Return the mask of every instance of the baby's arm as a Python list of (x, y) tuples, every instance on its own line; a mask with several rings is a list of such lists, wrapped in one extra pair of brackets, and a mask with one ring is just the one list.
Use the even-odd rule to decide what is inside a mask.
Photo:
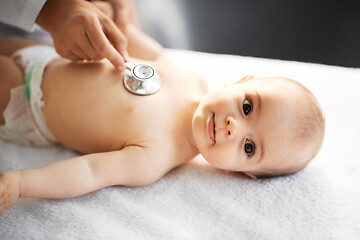
[[(125, 35), (127, 39), (128, 45), (128, 52), (130, 56), (136, 58), (144, 60), (148, 60), (152, 61), (157, 59), (163, 55), (163, 49), (160, 44), (140, 30), (134, 23), (135, 22), (130, 20), (132, 19), (128, 19), (126, 26), (125, 25), (119, 26)], [(98, 7), (101, 11), (111, 19), (117, 20), (113, 18), (116, 14), (113, 7), (110, 2), (98, 1), (91, 2)], [(133, 14), (123, 14), (123, 17), (127, 16), (133, 18), (134, 11), (133, 9), (129, 11)], [(133, 7), (130, 1), (127, 6), (124, 3), (124, 10), (126, 10), (126, 7)]]
[(125, 34), (128, 40), (128, 51), (130, 56), (133, 57), (140, 59), (153, 61), (158, 59), (164, 55), (164, 51), (161, 45), (153, 39), (140, 30), (138, 27), (132, 24), (128, 24), (126, 30)]
[(26, 198), (67, 198), (81, 195), (109, 186), (119, 185), (134, 186), (148, 185), (162, 177), (168, 170), (165, 165), (158, 161), (152, 161), (151, 153), (145, 148), (134, 146), (129, 146), (121, 150), (112, 152), (91, 154), (53, 163), (39, 168), (25, 170), (4, 172), (0, 174), (0, 215), (6, 211), (10, 206), (14, 204), (19, 197)]

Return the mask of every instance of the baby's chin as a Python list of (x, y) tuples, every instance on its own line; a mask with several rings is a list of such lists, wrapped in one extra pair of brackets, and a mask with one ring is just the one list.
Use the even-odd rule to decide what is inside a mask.
[(223, 167), (225, 167), (223, 161), (220, 161), (220, 158), (214, 159), (216, 158), (208, 158), (202, 154), (203, 157), (206, 162), (212, 166), (218, 169), (227, 170)]

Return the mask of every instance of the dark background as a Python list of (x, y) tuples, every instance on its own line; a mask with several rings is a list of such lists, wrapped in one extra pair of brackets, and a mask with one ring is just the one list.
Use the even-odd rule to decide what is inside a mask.
[(216, 53), (221, 53), (260, 57), (318, 63), (351, 67), (360, 67), (360, 1), (306, 1), (262, 0), (264, 1), (247, 0), (136, 0), (138, 14), (143, 30), (160, 42), (164, 47), (171, 48), (178, 48)]

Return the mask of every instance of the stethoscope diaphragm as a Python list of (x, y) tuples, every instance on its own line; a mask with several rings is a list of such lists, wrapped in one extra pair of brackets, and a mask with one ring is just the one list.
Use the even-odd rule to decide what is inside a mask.
[(133, 67), (127, 62), (125, 63), (127, 70), (124, 77), (124, 84), (127, 90), (134, 94), (139, 95), (150, 95), (155, 93), (160, 90), (161, 83), (161, 79), (152, 66), (148, 64), (142, 63), (137, 64)]

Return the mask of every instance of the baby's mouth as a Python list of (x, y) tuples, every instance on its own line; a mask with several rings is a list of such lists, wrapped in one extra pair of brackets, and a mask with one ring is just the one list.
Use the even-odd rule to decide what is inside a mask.
[(213, 142), (215, 145), (216, 141), (216, 137), (215, 124), (215, 115), (213, 115), (213, 116), (210, 120), (208, 126), (208, 133), (210, 138)]

